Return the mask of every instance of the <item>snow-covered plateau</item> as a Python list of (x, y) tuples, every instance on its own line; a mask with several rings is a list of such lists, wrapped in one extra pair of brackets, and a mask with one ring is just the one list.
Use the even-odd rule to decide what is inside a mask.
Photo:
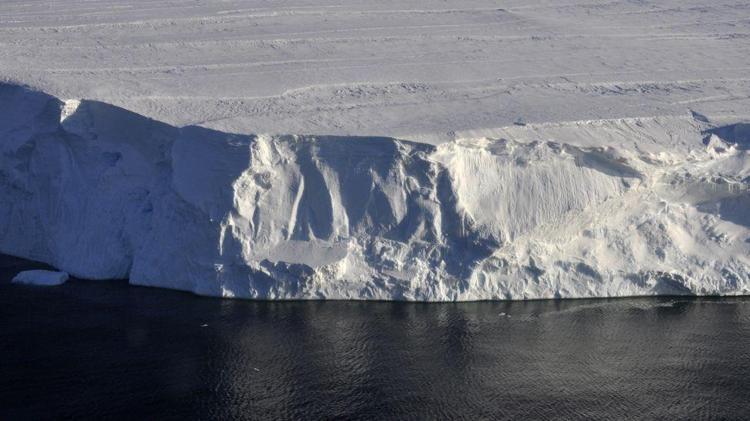
[(172, 288), (213, 296), (276, 299), (367, 299), (432, 301), (596, 297), (671, 294), (722, 295), (750, 294), (750, 11), (750, 5), (725, 1), (602, 2), (484, 1), (441, 2), (424, 0), (332, 3), (241, 1), (9, 1), (0, 4), (0, 97), (0, 252), (44, 262), (81, 279), (129, 279), (132, 284)]

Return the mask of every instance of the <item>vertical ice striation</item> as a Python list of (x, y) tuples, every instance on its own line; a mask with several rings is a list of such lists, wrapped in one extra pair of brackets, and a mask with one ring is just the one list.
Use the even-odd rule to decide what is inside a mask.
[(97, 279), (128, 278), (135, 284), (174, 288), (215, 296), (279, 299), (318, 299), (478, 300), (671, 294), (741, 294), (750, 293), (750, 170), (745, 125), (714, 125), (691, 117), (606, 120), (502, 128), (491, 138), (470, 138), (434, 145), (377, 137), (231, 134), (199, 127), (174, 127), (101, 102), (59, 99), (18, 86), (0, 84), (0, 252), (43, 261), (78, 277)]

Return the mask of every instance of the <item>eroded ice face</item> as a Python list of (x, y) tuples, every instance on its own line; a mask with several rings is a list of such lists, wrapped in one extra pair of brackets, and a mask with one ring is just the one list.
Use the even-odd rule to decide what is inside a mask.
[(722, 138), (724, 125), (691, 117), (603, 120), (504, 127), (499, 138), (469, 138), (433, 145), (383, 137), (233, 134), (199, 127), (177, 128), (104, 103), (84, 100), (75, 105), (20, 88), (7, 87), (10, 109), (26, 109), (15, 118), (6, 120), (0, 160), (0, 251), (47, 262), (76, 276), (95, 279), (128, 278), (133, 283), (182, 289), (208, 295), (271, 299), (322, 298), (437, 300), (507, 299), (672, 294), (740, 294), (748, 291), (750, 221), (747, 210), (750, 169), (748, 150), (737, 145), (736, 138)]

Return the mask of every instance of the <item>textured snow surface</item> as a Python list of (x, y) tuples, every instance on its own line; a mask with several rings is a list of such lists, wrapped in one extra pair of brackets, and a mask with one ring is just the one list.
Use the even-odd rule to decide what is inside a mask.
[(0, 2), (0, 82), (0, 150), (0, 252), (40, 260), (84, 279), (129, 278), (132, 283), (181, 289), (209, 295), (268, 298), (328, 298), (442, 300), (613, 296), (651, 294), (750, 294), (750, 110), (750, 3), (733, 0), (564, 0), (336, 0), (97, 0), (4, 0)]
[(42, 270), (31, 270), (18, 273), (13, 279), (12, 282), (26, 284), (44, 286), (55, 286), (63, 284), (68, 280), (69, 276), (66, 272), (61, 272)]
[(379, 135), (436, 143), (464, 136), (465, 131), (503, 127), (520, 120), (536, 123), (664, 115), (681, 116), (690, 107), (706, 115), (747, 114), (750, 102), (750, 2), (738, 0), (225, 0), (1, 0), (0, 5), (0, 77), (28, 84), (61, 98), (89, 98), (113, 104), (175, 126), (196, 125), (237, 133), (289, 133), (331, 135)]
[(177, 128), (102, 102), (63, 100), (13, 85), (0, 85), (0, 243), (1, 252), (46, 262), (77, 277), (97, 279), (128, 278), (133, 284), (167, 287), (226, 297), (440, 300), (508, 299), (673, 294), (750, 294), (750, 132), (746, 123), (712, 123), (702, 115), (511, 126), (495, 130), (499, 137), (466, 138), (434, 145), (383, 137), (358, 137), (232, 134), (194, 126)]

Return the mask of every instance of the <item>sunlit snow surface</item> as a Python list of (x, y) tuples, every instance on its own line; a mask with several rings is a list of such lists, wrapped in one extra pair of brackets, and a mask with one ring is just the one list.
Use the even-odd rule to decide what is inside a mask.
[(131, 282), (230, 297), (443, 300), (509, 299), (667, 294), (750, 294), (750, 132), (747, 119), (750, 106), (750, 6), (734, 2), (480, 2), (349, 2), (345, 5), (298, 2), (10, 2), (0, 3), (0, 77), (12, 82), (0, 87), (0, 252), (43, 261), (80, 278), (129, 278)]
[(709, 116), (745, 114), (750, 107), (750, 3), (734, 0), (625, 0), (603, 1), (581, 0), (264, 0), (64, 0), (5, 0), (0, 2), (0, 77), (29, 84), (61, 98), (87, 98), (107, 102), (174, 125), (200, 125), (229, 132), (337, 135), (378, 135), (433, 142), (449, 141), (467, 131), (503, 127), (518, 121), (537, 123), (684, 114), (689, 107)]

